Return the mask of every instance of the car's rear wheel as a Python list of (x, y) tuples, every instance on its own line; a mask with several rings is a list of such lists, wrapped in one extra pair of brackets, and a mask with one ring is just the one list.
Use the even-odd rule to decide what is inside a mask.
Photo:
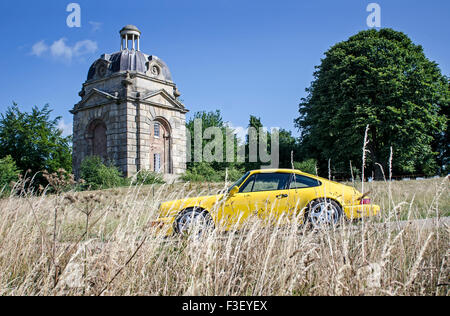
[(207, 211), (199, 209), (186, 209), (178, 215), (175, 221), (174, 229), (177, 234), (182, 235), (189, 235), (196, 234), (197, 236), (201, 236), (210, 231), (214, 229), (214, 224), (213, 220), (211, 216)]
[(313, 201), (309, 204), (307, 212), (307, 220), (310, 225), (314, 228), (320, 228), (336, 226), (340, 224), (342, 217), (343, 212), (341, 207), (338, 203), (333, 200), (329, 199), (320, 199)]

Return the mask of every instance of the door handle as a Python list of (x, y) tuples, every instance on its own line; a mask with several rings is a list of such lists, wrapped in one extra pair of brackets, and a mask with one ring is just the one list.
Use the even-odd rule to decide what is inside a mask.
[(283, 194), (276, 196), (278, 199), (287, 198), (288, 196), (288, 194)]

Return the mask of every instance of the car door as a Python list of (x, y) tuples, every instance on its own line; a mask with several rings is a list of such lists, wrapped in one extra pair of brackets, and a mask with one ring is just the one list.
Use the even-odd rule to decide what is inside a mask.
[(239, 229), (245, 221), (251, 214), (249, 203), (250, 193), (239, 192), (233, 196), (226, 199), (222, 205), (219, 211), (220, 226), (226, 230), (235, 229)]
[[(239, 192), (232, 196), (225, 196), (223, 200), (220, 202), (220, 206), (218, 208), (218, 225), (225, 230), (229, 230), (234, 228), (238, 228), (250, 214), (249, 203), (249, 194), (247, 193)], [(236, 187), (241, 188), (245, 182), (246, 184), (251, 177), (249, 172), (247, 172), (242, 178), (235, 183), (232, 187)]]
[(304, 209), (305, 210), (309, 203), (317, 197), (319, 192), (319, 187), (323, 184), (318, 180), (313, 178), (298, 174), (293, 174), (291, 179), (289, 188), (291, 198), (292, 198), (291, 202), (294, 206), (291, 212), (290, 216), (296, 216), (300, 215), (300, 219), (303, 220)]
[(249, 211), (249, 215), (254, 215), (265, 221), (277, 221), (280, 215), (290, 208), (290, 193), (288, 189), (290, 174), (286, 173), (266, 173), (263, 172), (255, 174), (254, 178), (247, 185), (242, 187), (242, 192), (248, 194)]

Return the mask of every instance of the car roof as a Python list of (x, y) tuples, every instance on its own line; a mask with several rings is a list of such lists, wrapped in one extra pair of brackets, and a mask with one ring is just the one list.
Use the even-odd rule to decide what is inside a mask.
[(250, 174), (263, 173), (291, 173), (307, 176), (318, 180), (322, 182), (328, 182), (337, 184), (341, 184), (340, 183), (315, 175), (304, 172), (300, 170), (294, 169), (287, 169), (279, 168), (277, 169), (261, 169), (253, 170), (249, 172)]
[[(249, 172), (252, 173), (296, 173), (301, 174), (310, 175), (310, 174), (303, 172), (299, 170), (293, 169), (259, 169), (257, 170), (253, 170)], [(315, 176), (313, 175), (311, 174), (311, 176)]]

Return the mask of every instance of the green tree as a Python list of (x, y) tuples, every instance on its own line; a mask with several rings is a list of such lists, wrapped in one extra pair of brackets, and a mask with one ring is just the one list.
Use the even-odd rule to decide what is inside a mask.
[[(250, 170), (257, 169), (261, 168), (262, 162), (261, 164), (260, 159), (256, 159), (259, 161), (252, 161), (250, 154), (252, 150), (249, 143), (256, 144), (252, 151), (256, 151), (257, 156), (253, 158), (259, 158), (259, 154), (260, 134), (259, 135), (260, 130), (263, 126), (262, 121), (261, 123), (261, 118), (251, 115), (249, 119), (249, 123), (248, 128), (254, 130), (257, 134), (251, 134), (250, 130), (246, 138), (246, 142), (245, 149), (246, 152), (245, 157), (245, 162), (246, 170)], [(271, 136), (269, 130), (267, 136), (267, 146), (270, 147), (271, 143)], [(267, 152), (270, 153), (270, 148), (268, 148)]]
[(111, 165), (105, 165), (100, 157), (92, 156), (84, 159), (81, 165), (81, 177), (85, 182), (85, 187), (96, 190), (97, 189), (105, 189), (117, 187), (125, 184), (129, 179), (123, 179), (121, 173), (115, 166)]
[[(194, 171), (195, 170), (204, 170), (209, 169), (204, 167), (204, 163), (199, 166), (200, 162), (194, 162), (195, 139), (195, 121), (199, 119), (202, 123), (201, 137), (202, 135), (202, 151), (206, 145), (212, 141), (212, 140), (203, 139), (203, 137), (205, 130), (211, 127), (216, 127), (221, 130), (223, 151), (223, 161), (207, 163), (214, 170), (223, 172), (227, 168), (235, 168), (239, 169), (242, 165), (237, 162), (237, 154), (238, 142), (237, 137), (232, 129), (224, 122), (219, 110), (212, 112), (207, 112), (203, 111), (195, 113), (193, 117), (187, 122), (186, 126), (191, 138), (190, 143), (191, 156), (191, 161), (188, 161), (188, 170)], [(226, 162), (227, 154), (227, 134), (233, 141), (233, 161)]]
[(5, 193), (6, 193), (11, 189), (10, 184), (13, 182), (18, 180), (20, 172), (17, 168), (15, 163), (11, 156), (6, 156), (5, 158), (1, 159), (0, 160), (0, 197), (2, 194), (2, 190), (4, 194)]
[(446, 127), (444, 131), (436, 134), (433, 144), (433, 148), (438, 154), (437, 158), (437, 162), (440, 168), (440, 172), (442, 175), (446, 175), (449, 173), (450, 155), (450, 137), (448, 133), (448, 120), (450, 113), (450, 106), (442, 106), (440, 115), (445, 118), (446, 122)]
[[(279, 168), (292, 168), (292, 153), (294, 160), (300, 159), (302, 154), (300, 150), (300, 145), (298, 141), (292, 134), (292, 132), (284, 129), (280, 129), (278, 134), (279, 146)], [(259, 169), (264, 164), (260, 162), (249, 162), (249, 144), (251, 135), (248, 135), (246, 142), (246, 170), (255, 169)], [(255, 116), (251, 115), (249, 121), (248, 128), (253, 128), (257, 131), (263, 127), (261, 119)], [(272, 154), (272, 136), (271, 131), (267, 131), (267, 150), (268, 154)], [(254, 135), (252, 141), (254, 141), (258, 144), (260, 144), (260, 135)]]
[(448, 118), (441, 113), (448, 112), (449, 100), (449, 79), (443, 76), (437, 64), (427, 59), (420, 45), (415, 45), (405, 34), (389, 29), (363, 31), (345, 41), (335, 45), (325, 53), (325, 57), (314, 73), (315, 79), (307, 90), (308, 96), (301, 101), (299, 108), (300, 115), (295, 122), (301, 133), (302, 149), (305, 155), (319, 160), (319, 170), (326, 171), (329, 158), (335, 170), (349, 174), (349, 161), (358, 162), (361, 167), (362, 145), (366, 126), (370, 125), (369, 140), (368, 171), (375, 172), (377, 177), (381, 177), (379, 162), (387, 171), (391, 145), (393, 149), (393, 172), (399, 174), (425, 173), (430, 175), (436, 172), (437, 143), (433, 144), (437, 135), (444, 135)]
[(299, 170), (310, 174), (316, 175), (316, 169), (317, 161), (314, 159), (308, 159), (308, 160), (300, 162), (294, 162), (294, 167)]
[(62, 131), (57, 127), (61, 117), (53, 119), (50, 118), (52, 112), (47, 104), (41, 109), (34, 107), (30, 113), (20, 111), (19, 107), (14, 103), (6, 112), (0, 116), (0, 150), (1, 156), (5, 156), (10, 155), (13, 159), (18, 168), (24, 171), (30, 170), (32, 174), (45, 170), (50, 172), (54, 172), (61, 168), (71, 172), (72, 166), (71, 141), (71, 137), (62, 137)]
[(302, 154), (300, 150), (300, 145), (298, 141), (292, 134), (292, 132), (284, 129), (280, 129), (279, 134), (279, 146), (280, 164), (280, 168), (292, 168), (292, 157), (294, 160), (294, 162), (302, 158)]

